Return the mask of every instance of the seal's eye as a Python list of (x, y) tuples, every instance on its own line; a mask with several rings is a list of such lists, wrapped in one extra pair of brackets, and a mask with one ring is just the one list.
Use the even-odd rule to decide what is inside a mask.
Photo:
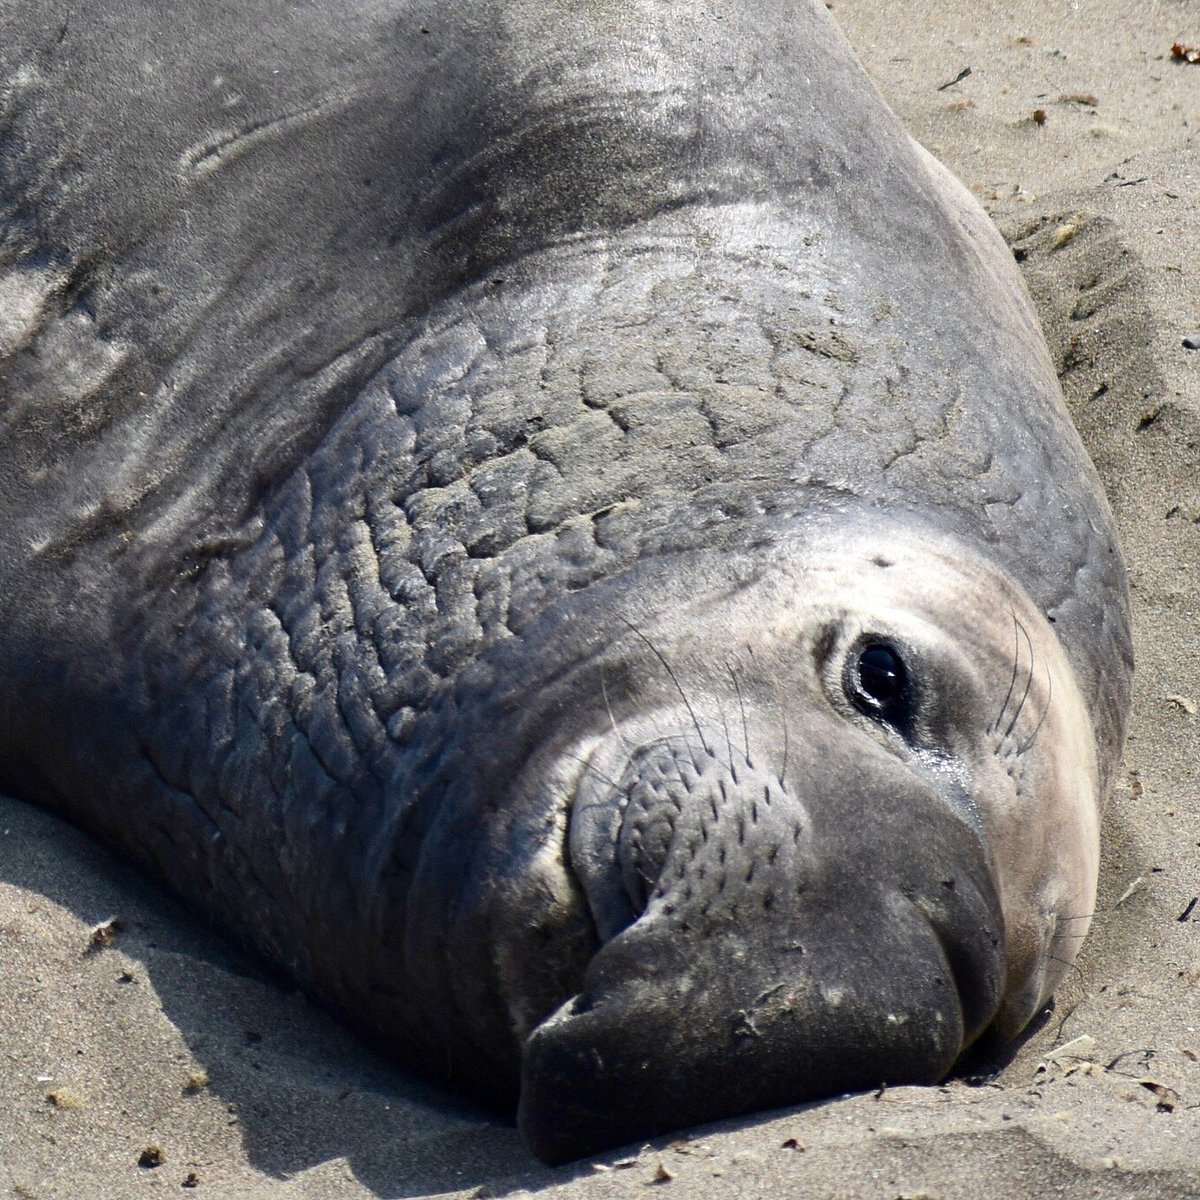
[(850, 701), (864, 714), (892, 726), (905, 736), (910, 732), (913, 720), (913, 691), (905, 665), (896, 647), (880, 642), (873, 642), (862, 647), (855, 662), (848, 663), (848, 689)]
[(899, 655), (890, 647), (880, 644), (869, 645), (861, 652), (858, 663), (858, 689), (867, 701), (882, 708), (888, 707), (899, 697), (906, 684), (906, 672)]

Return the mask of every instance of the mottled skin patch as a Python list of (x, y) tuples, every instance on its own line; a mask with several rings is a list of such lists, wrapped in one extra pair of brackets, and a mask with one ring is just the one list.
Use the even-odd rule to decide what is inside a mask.
[[(875, 94), (820, 4), (399, 2), (306, 7), (116, 1), (0, 11), (0, 784), (65, 813), (134, 855), (389, 1048), (424, 1069), (511, 1104), (539, 1154), (558, 1159), (668, 1126), (876, 1083), (939, 1078), (986, 1027), (1013, 1036), (1047, 994), (1092, 905), (1096, 816), (1122, 742), (1131, 670), (1125, 578), (1106, 503), (1063, 409), (1042, 338), (1008, 251), (970, 197), (910, 140)], [(912, 721), (902, 735), (846, 705), (857, 655), (868, 637), (893, 641), (913, 674)]]

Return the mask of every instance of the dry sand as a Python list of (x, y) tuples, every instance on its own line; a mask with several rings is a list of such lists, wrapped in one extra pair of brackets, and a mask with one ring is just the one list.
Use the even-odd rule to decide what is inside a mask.
[[(1016, 243), (1063, 371), (1064, 388), (1117, 511), (1133, 581), (1139, 670), (1127, 763), (1107, 813), (1101, 911), (1092, 936), (1052, 1015), (995, 1079), (851, 1098), (698, 1131), (553, 1172), (530, 1160), (512, 1129), (470, 1114), (376, 1059), (339, 1027), (75, 831), (19, 803), (0, 801), (0, 1196), (117, 1198), (145, 1194), (270, 1198), (451, 1195), (635, 1196), (654, 1183), (667, 1195), (841, 1197), (1200, 1196), (1200, 905), (1188, 911), (1200, 888), (1200, 632), (1200, 352), (1183, 349), (1182, 338), (1199, 333), (1200, 66), (1170, 61), (1173, 41), (1200, 43), (1200, 9), (1193, 0), (1046, 0), (1042, 4), (837, 0), (833, 9), (879, 86), (915, 134), (972, 187)], [(124, 923), (113, 945), (86, 952), (93, 925), (115, 915)]]

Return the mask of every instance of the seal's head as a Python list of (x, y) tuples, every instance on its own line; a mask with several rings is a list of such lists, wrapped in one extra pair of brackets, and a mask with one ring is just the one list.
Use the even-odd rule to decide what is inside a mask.
[(1098, 776), (1094, 734), (1073, 673), (1047, 618), (993, 564), (950, 540), (882, 524), (774, 550), (764, 569), (718, 584), (694, 578), (695, 600), (670, 607), (640, 592), (653, 617), (628, 604), (608, 644), (594, 643), (588, 662), (541, 686), (529, 705), (539, 740), (511, 786), (537, 818), (509, 840), (507, 854), (522, 856), (521, 894), (484, 892), (507, 915), (484, 922), (521, 1053), (520, 1125), (537, 1154), (554, 1162), (675, 1126), (881, 1084), (937, 1081), (985, 1029), (1013, 1037), (1030, 1020), (1070, 962), (1093, 907), (1098, 860)]

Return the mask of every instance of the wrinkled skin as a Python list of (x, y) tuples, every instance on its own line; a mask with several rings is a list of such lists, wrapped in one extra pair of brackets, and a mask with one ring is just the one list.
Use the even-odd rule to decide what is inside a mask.
[[(553, 1162), (683, 1124), (858, 1087), (939, 1079), (985, 1029), (1012, 1038), (1038, 1010), (1075, 952), (1095, 895), (1098, 812), (1122, 744), (1131, 670), (1125, 575), (1099, 485), (1068, 421), (1036, 322), (1007, 250), (971, 198), (903, 134), (818, 3), (387, 3), (317, 6), (50, 2), (0, 16), (0, 787), (53, 807), (119, 845), (408, 1063), (510, 1105), (536, 1152)], [(877, 706), (863, 683), (878, 662), (900, 664), (900, 699)]]

